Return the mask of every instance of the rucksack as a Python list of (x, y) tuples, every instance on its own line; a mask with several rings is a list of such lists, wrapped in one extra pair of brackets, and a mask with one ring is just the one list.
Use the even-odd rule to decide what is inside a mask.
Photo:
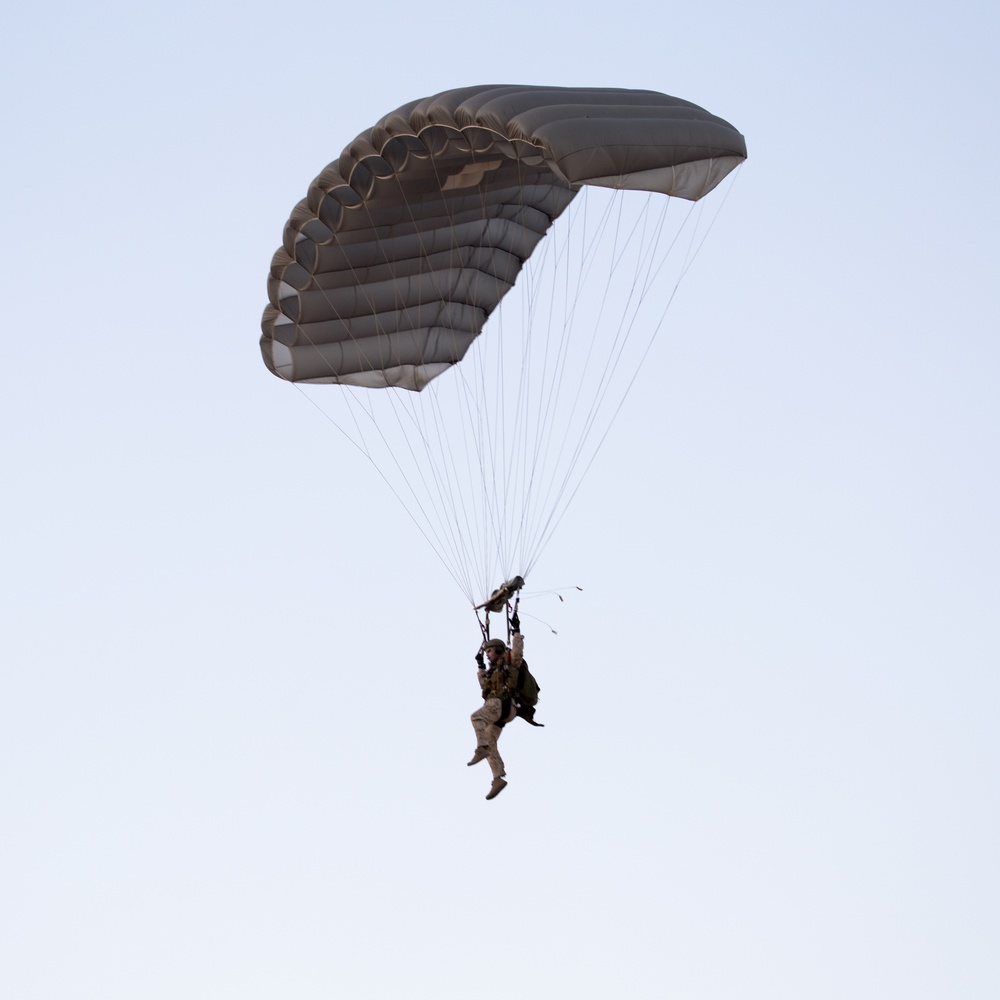
[(519, 707), (532, 708), (538, 703), (540, 687), (534, 677), (530, 672), (526, 660), (522, 659), (520, 667), (516, 689), (514, 693), (514, 699)]

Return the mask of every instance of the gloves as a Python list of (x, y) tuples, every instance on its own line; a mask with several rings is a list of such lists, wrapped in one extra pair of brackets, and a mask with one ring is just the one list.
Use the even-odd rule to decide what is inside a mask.
[(520, 632), (520, 622), (519, 617), (516, 610), (511, 617), (510, 622), (512, 628), (514, 632)]
[(475, 658), (478, 668), (484, 669), (485, 665), (482, 651), (480, 651), (476, 654)]

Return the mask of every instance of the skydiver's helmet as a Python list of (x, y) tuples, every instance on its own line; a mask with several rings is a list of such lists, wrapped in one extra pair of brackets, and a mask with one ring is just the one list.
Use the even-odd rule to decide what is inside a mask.
[(506, 651), (506, 645), (503, 640), (496, 638), (488, 639), (483, 645), (484, 652), (489, 649), (492, 648), (496, 649), (499, 654), (501, 654)]

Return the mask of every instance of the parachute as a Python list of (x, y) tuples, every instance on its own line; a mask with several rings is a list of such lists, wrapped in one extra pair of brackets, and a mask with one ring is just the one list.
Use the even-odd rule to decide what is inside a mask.
[[(654, 250), (667, 241), (657, 218), (624, 223), (618, 207), (582, 210), (583, 242), (555, 236), (554, 225), (579, 195), (598, 188), (643, 193), (642, 200), (698, 202), (747, 157), (744, 139), (729, 123), (684, 100), (651, 91), (511, 86), (459, 88), (404, 105), (358, 136), (313, 182), (286, 224), (282, 245), (272, 260), (260, 345), (265, 364), (275, 375), (297, 384), (336, 384), (348, 411), (333, 422), (375, 464), (474, 606), (489, 594), (497, 579), (526, 578), (590, 464), (642, 358), (623, 354), (631, 333), (655, 333), (655, 320), (644, 326), (637, 309), (646, 291), (663, 283)], [(636, 257), (630, 287), (610, 306), (607, 275), (620, 269), (627, 248)], [(569, 276), (561, 285), (522, 272), (529, 259), (556, 262)], [(511, 316), (500, 306), (517, 282), (525, 294)], [(594, 254), (602, 246), (614, 248), (609, 264)], [(595, 365), (593, 380), (582, 371), (585, 362)]]

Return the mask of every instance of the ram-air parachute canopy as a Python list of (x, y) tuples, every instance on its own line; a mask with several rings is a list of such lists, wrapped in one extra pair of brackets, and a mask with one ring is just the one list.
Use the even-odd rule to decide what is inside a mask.
[(452, 90), (402, 106), (356, 139), (315, 180), (287, 223), (282, 248), (273, 257), (261, 344), (264, 361), (273, 373), (293, 382), (340, 383), (374, 388), (395, 386), (418, 391), (463, 357), (545, 233), (584, 185), (658, 192), (696, 202), (746, 157), (745, 139), (731, 125), (689, 102), (655, 92), (618, 89), (480, 86)]
[[(712, 226), (698, 201), (746, 158), (744, 138), (729, 124), (686, 101), (649, 91), (500, 86), (457, 89), (405, 105), (362, 134), (317, 177), (285, 226), (283, 245), (273, 258), (260, 344), (269, 370), (295, 383), (337, 383), (333, 390), (301, 391), (372, 462), (475, 608), (500, 612), (524, 584), (589, 469), (651, 349), (673, 295)], [(322, 547), (410, 547), (407, 521), (390, 522), (374, 534), (344, 532), (349, 503), (313, 503), (306, 518), (276, 518), (278, 541)], [(335, 475), (345, 490), (366, 496), (367, 484), (353, 491), (350, 466), (338, 450)], [(617, 468), (630, 470), (638, 457), (626, 452)], [(607, 510), (602, 523), (614, 524), (625, 514)]]

